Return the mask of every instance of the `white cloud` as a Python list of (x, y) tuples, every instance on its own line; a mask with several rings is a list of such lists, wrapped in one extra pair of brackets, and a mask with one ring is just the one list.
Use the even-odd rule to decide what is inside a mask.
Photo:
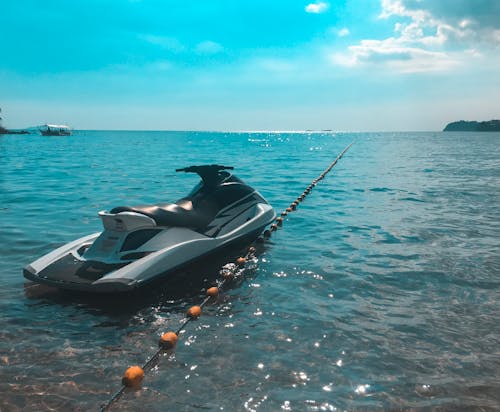
[(305, 11), (308, 13), (318, 14), (323, 13), (328, 10), (329, 6), (329, 4), (324, 2), (318, 1), (320, 2), (312, 3), (308, 4), (305, 8)]
[(350, 67), (369, 65), (376, 65), (386, 67), (401, 73), (411, 73), (435, 71), (447, 71), (460, 63), (451, 55), (445, 52), (429, 51), (416, 47), (411, 47), (400, 44), (396, 39), (380, 40), (364, 40), (358, 45), (350, 46), (347, 54), (334, 54), (331, 59), (334, 64)]
[(157, 46), (162, 49), (167, 50), (174, 53), (193, 52), (193, 51), (198, 54), (209, 55), (218, 54), (224, 50), (223, 46), (216, 42), (208, 40), (200, 42), (193, 47), (195, 48), (188, 48), (175, 38), (166, 36), (162, 36), (150, 34), (141, 34), (137, 37), (142, 40), (153, 45)]
[(500, 44), (500, 30), (494, 30), (492, 33), (492, 37), (493, 41), (497, 44)]
[(425, 10), (435, 18), (450, 25), (455, 26), (464, 20), (468, 20), (479, 28), (494, 29), (500, 29), (500, 20), (498, 17), (500, 14), (500, 2), (496, 0), (396, 0), (384, 2), (391, 8), (391, 3), (397, 3), (401, 9), (403, 9), (408, 13), (413, 13), (419, 10)]
[[(480, 57), (482, 53), (470, 53), (476, 43), (500, 44), (499, 30), (491, 29), (487, 31), (479, 27), (473, 16), (462, 15), (444, 16), (441, 9), (441, 14), (437, 18), (433, 13), (433, 9), (430, 5), (435, 3), (428, 0), (381, 0), (382, 11), (379, 17), (383, 19), (393, 18), (398, 20), (394, 26), (394, 36), (380, 40), (364, 39), (359, 44), (350, 46), (345, 53), (337, 53), (330, 57), (334, 64), (351, 67), (371, 65), (383, 66), (399, 72), (422, 72), (445, 71), (450, 70), (464, 64), (472, 58)], [(453, 9), (453, 2), (448, 5)]]
[[(410, 39), (416, 40), (420, 37), (424, 37), (423, 42), (442, 44), (449, 41), (460, 44), (471, 42), (495, 43), (495, 37), (493, 33), (500, 28), (500, 2), (496, 0), (484, 0), (479, 3), (469, 0), (442, 0), (438, 1), (422, 0), (382, 0), (382, 7), (381, 18), (398, 17), (410, 18), (410, 23), (400, 23), (403, 35)], [(422, 36), (425, 31), (434, 31), (434, 35)], [(420, 32), (420, 36), (412, 36), (412, 30), (415, 35)]]
[(349, 29), (347, 28), (343, 28), (338, 31), (338, 36), (340, 37), (344, 37), (349, 35), (350, 33)]
[(196, 46), (195, 51), (200, 54), (206, 54), (210, 55), (217, 54), (223, 51), (224, 50), (223, 46), (218, 43), (211, 41), (208, 40), (206, 41), (201, 42)]

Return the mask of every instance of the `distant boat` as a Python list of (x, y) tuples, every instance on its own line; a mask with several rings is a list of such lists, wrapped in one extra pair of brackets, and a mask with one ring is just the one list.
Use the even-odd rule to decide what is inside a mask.
[(64, 125), (53, 125), (45, 124), (40, 130), (39, 128), (40, 132), (43, 136), (67, 136), (71, 135), (71, 130), (68, 126)]

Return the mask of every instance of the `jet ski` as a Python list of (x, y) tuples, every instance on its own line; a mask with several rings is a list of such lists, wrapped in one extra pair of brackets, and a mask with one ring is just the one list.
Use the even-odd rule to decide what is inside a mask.
[(26, 278), (32, 281), (65, 289), (96, 292), (121, 292), (134, 290), (155, 280), (162, 279), (190, 263), (225, 247), (244, 241), (250, 242), (258, 237), (262, 230), (275, 219), (276, 215), (272, 207), (257, 191), (229, 172), (233, 167), (218, 165), (202, 165), (177, 169), (176, 172), (197, 173), (202, 179), (188, 195), (173, 203), (160, 203), (152, 205), (122, 206), (98, 213), (103, 225), (103, 231), (86, 236), (71, 242), (49, 253), (25, 267), (23, 273)]

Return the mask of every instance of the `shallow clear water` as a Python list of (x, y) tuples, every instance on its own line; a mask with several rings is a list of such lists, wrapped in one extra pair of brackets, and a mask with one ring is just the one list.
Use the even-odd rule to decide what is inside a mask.
[(263, 194), (279, 214), (327, 167), (348, 143), (356, 141), (347, 154), (286, 221), (259, 256), (258, 267), (206, 309), (201, 319), (188, 325), (172, 358), (164, 357), (146, 376), (142, 391), (125, 393), (112, 410), (189, 411), (195, 410), (302, 411), (387, 409), (489, 410), (500, 409), (500, 292), (500, 135), (496, 133), (429, 133), (337, 134), (138, 132), (78, 132), (70, 137), (0, 136), (0, 410), (5, 411), (28, 410), (96, 410), (119, 389), (121, 376), (128, 365), (142, 364), (156, 351), (159, 334), (178, 327), (187, 307), (200, 302), (207, 283), (215, 278), (221, 258), (188, 275), (196, 279), (183, 289), (174, 284), (146, 295), (106, 298), (61, 292), (27, 283), (22, 276), (22, 267), (60, 244), (101, 229), (96, 211), (120, 205), (177, 200), (197, 182), (194, 176), (174, 173), (174, 169), (193, 164), (218, 163), (236, 166), (236, 174)]

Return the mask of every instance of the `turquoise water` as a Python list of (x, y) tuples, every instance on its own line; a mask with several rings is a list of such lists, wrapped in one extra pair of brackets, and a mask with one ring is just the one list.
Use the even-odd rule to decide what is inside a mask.
[(72, 137), (0, 136), (0, 407), (1, 411), (36, 410), (96, 410), (119, 389), (121, 376), (128, 365), (142, 364), (156, 351), (159, 334), (178, 327), (187, 307), (200, 302), (208, 279), (214, 279), (220, 260), (208, 262), (185, 288), (170, 285), (149, 294), (114, 299), (67, 293), (31, 284), (22, 277), (22, 267), (52, 249), (75, 238), (100, 230), (97, 211), (120, 205), (177, 200), (196, 184), (195, 176), (174, 173), (174, 169), (192, 164), (217, 163), (236, 166), (235, 174), (257, 189), (281, 213), (349, 142), (356, 141), (347, 154), (286, 221), (259, 256), (257, 268), (232, 287), (195, 322), (189, 323), (173, 358), (163, 358), (146, 376), (142, 391), (125, 393), (112, 410), (239, 411), (408, 410), (491, 410), (500, 409), (500, 293), (500, 135), (496, 133), (235, 133), (78, 131)]

